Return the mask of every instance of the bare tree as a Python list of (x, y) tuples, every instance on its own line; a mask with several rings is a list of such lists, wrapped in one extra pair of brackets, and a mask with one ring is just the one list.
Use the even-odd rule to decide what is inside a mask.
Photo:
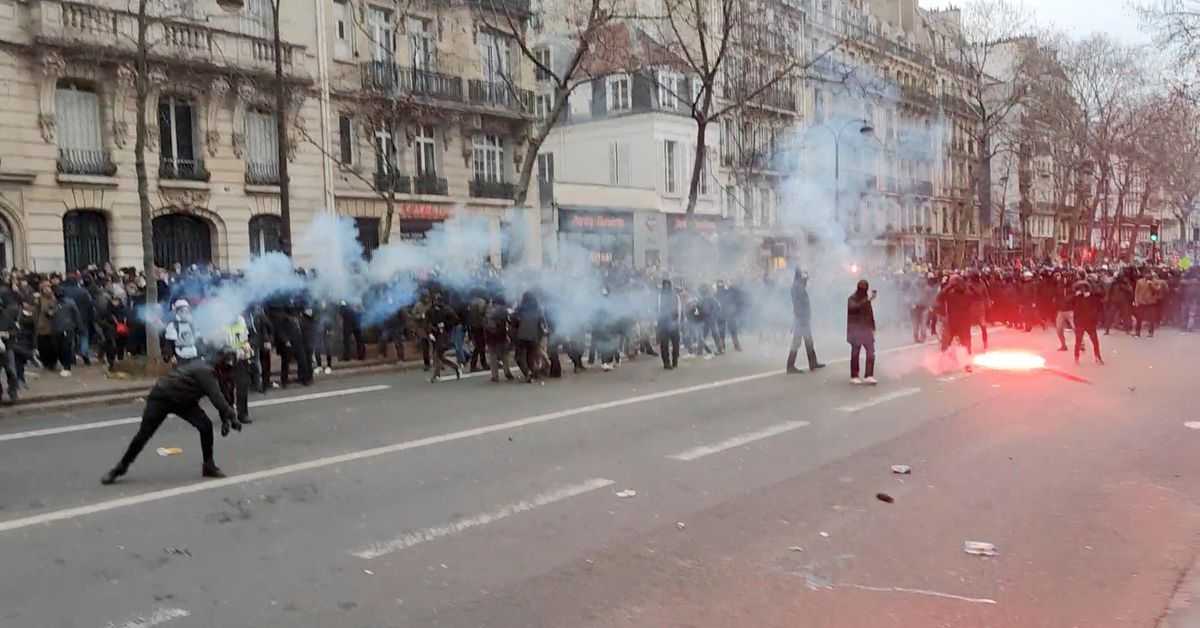
[[(737, 0), (662, 0), (663, 15), (645, 17), (642, 22), (665, 55), (680, 62), (694, 83), (691, 94), (679, 94), (676, 85), (659, 85), (685, 104), (687, 111), (696, 124), (696, 139), (685, 214), (694, 215), (707, 158), (707, 135), (709, 126), (753, 103), (782, 99), (795, 101), (793, 82), (807, 75), (809, 68), (827, 57), (829, 49), (815, 55), (803, 55), (789, 49), (789, 38), (774, 36), (787, 30), (787, 26), (775, 25), (768, 30), (762, 22), (767, 14), (760, 3)], [(762, 53), (763, 48), (773, 49), (770, 59)]]
[(1030, 15), (1022, 6), (1010, 0), (975, 0), (962, 9), (959, 20), (941, 19), (932, 21), (931, 25), (945, 46), (941, 55), (961, 76), (949, 86), (959, 102), (964, 103), (968, 121), (967, 130), (973, 150), (970, 156), (975, 161), (970, 182), (981, 230), (991, 224), (993, 212), (992, 160), (1001, 152), (1015, 149), (1013, 138), (1008, 134), (1012, 117), (1025, 96), (1027, 88), (1025, 64), (1029, 49), (1035, 46)]
[(1173, 52), (1178, 60), (1188, 66), (1193, 66), (1200, 58), (1200, 0), (1144, 0), (1133, 4), (1141, 19), (1143, 29), (1149, 32), (1154, 36), (1156, 44)]
[[(531, 29), (524, 17), (516, 14), (504, 0), (484, 0), (496, 17), (485, 16), (483, 22), (490, 28), (504, 35), (513, 42), (522, 58), (530, 62), (539, 81), (550, 82), (552, 89), (549, 106), (538, 111), (539, 119), (528, 128), (525, 139), (527, 143), (514, 187), (513, 199), (517, 208), (525, 205), (539, 150), (556, 124), (565, 117), (570, 95), (580, 86), (628, 64), (619, 49), (619, 31), (613, 27), (622, 16), (622, 0), (564, 0), (550, 4), (554, 9), (536, 17), (542, 23), (538, 29)], [(506, 74), (502, 79), (515, 97), (518, 93), (514, 78)], [(542, 41), (530, 30), (545, 31)], [(555, 59), (556, 53), (564, 58)]]

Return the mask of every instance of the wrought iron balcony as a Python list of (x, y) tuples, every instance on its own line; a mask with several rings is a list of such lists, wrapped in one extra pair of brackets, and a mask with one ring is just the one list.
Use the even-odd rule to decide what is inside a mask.
[(159, 179), (166, 180), (209, 181), (210, 174), (205, 168), (202, 160), (173, 159), (168, 157), (160, 159), (159, 172)]
[(404, 94), (442, 100), (463, 101), (463, 92), (462, 81), (460, 77), (429, 70), (401, 66), (391, 62), (381, 61), (372, 61), (361, 64), (363, 87), (368, 90), (392, 94)]
[(412, 181), (410, 177), (396, 172), (385, 172), (377, 170), (375, 173), (374, 182), (375, 189), (380, 192), (390, 192), (402, 194), (407, 194), (411, 193)]
[(114, 176), (117, 170), (109, 152), (104, 150), (82, 149), (58, 149), (57, 171), (63, 174), (105, 176)]
[(278, 164), (274, 162), (254, 162), (246, 161), (245, 183), (252, 185), (279, 185), (279, 173)]
[(472, 79), (468, 81), (468, 102), (483, 105), (508, 109), (520, 113), (531, 114), (533, 110), (533, 93), (529, 90), (516, 88), (503, 81), (492, 81)]
[(412, 179), (413, 193), (421, 195), (433, 195), (444, 196), (448, 195), (448, 184), (446, 179), (434, 176), (424, 175), (418, 175)]
[(470, 197), (481, 198), (506, 199), (511, 200), (514, 196), (514, 185), (510, 183), (473, 179), (470, 183)]

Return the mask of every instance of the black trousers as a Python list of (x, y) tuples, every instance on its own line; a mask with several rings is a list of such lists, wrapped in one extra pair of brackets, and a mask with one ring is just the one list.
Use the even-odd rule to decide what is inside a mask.
[(941, 342), (941, 350), (946, 351), (951, 345), (954, 339), (958, 338), (960, 342), (964, 347), (968, 354), (972, 354), (971, 325), (960, 326), (956, 328), (947, 324), (943, 331)]
[(657, 333), (660, 354), (664, 367), (674, 367), (678, 366), (681, 341), (681, 335), (678, 328), (671, 329), (660, 329)]
[(861, 352), (865, 349), (865, 369), (863, 373), (863, 377), (872, 377), (874, 373), (876, 355), (874, 338), (866, 342), (851, 343), (851, 355), (850, 364), (852, 377), (858, 377), (860, 372), (859, 367), (860, 363), (859, 360)]
[(731, 338), (736, 351), (741, 349), (738, 333), (739, 328), (737, 318), (723, 318), (719, 322), (719, 331), (721, 339), (721, 345), (723, 349), (725, 345), (725, 338), (728, 333)]
[(271, 351), (263, 346), (258, 352), (259, 366), (259, 373), (260, 379), (258, 383), (259, 391), (264, 393), (271, 389)]
[(140, 427), (118, 464), (118, 468), (123, 471), (127, 470), (169, 414), (175, 414), (189, 423), (199, 431), (203, 460), (206, 465), (213, 465), (213, 446), (214, 436), (212, 422), (198, 404), (178, 405), (154, 399), (148, 399), (145, 406)]
[(1147, 322), (1149, 329), (1149, 335), (1153, 336), (1159, 323), (1159, 319), (1161, 311), (1159, 303), (1151, 305), (1143, 305), (1134, 307), (1134, 317), (1136, 321), (1135, 328), (1135, 335), (1140, 335), (1142, 331), (1143, 322)]
[(1074, 329), (1074, 357), (1078, 361), (1082, 349), (1084, 336), (1089, 337), (1092, 345), (1094, 357), (1099, 361), (1101, 358), (1097, 327), (1096, 325), (1091, 325), (1086, 327), (1077, 324)]
[(480, 370), (488, 370), (488, 365), (486, 355), (486, 344), (484, 331), (482, 327), (469, 327), (469, 335), (472, 345), (472, 352), (469, 359), (469, 366), (471, 371)]
[(357, 323), (348, 323), (343, 318), (342, 345), (342, 361), (348, 361), (352, 359), (351, 355), (351, 344), (352, 338), (354, 343), (354, 355), (360, 361), (365, 360), (366, 356), (366, 346), (363, 340), (363, 336), (361, 326)]
[(518, 367), (527, 379), (536, 379), (539, 361), (539, 350), (538, 343), (534, 341), (524, 340), (515, 340), (515, 357)]
[(246, 360), (238, 360), (235, 364), (232, 373), (233, 381), (235, 389), (235, 403), (237, 414), (239, 420), (248, 416), (248, 395), (252, 379), (251, 375), (253, 368), (252, 362), (248, 359)]

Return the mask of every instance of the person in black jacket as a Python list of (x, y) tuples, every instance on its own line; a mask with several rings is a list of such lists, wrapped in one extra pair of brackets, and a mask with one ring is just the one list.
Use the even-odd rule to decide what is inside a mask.
[(18, 326), (21, 313), (21, 307), (15, 292), (6, 291), (0, 297), (0, 370), (4, 371), (9, 401), (17, 401), (19, 385), (16, 364), (16, 346), (18, 339)]
[(532, 383), (538, 379), (539, 363), (539, 347), (544, 331), (544, 316), (536, 297), (531, 290), (523, 294), (514, 316), (518, 327), (514, 335), (515, 345), (515, 357), (518, 367), (524, 375), (526, 383)]
[(456, 313), (444, 300), (440, 293), (434, 293), (434, 299), (427, 315), (429, 324), (429, 339), (432, 349), (432, 361), (433, 371), (430, 382), (436, 383), (440, 378), (443, 366), (448, 366), (454, 370), (457, 379), (461, 377), (461, 367), (457, 362), (446, 357), (446, 353), (452, 346), (452, 331), (459, 321)]
[[(873, 312), (872, 301), (877, 297), (877, 291), (869, 291), (869, 283), (865, 280), (861, 280), (857, 283), (856, 290), (848, 299), (847, 320), (847, 340), (851, 347), (850, 367), (851, 367), (851, 384), (868, 384), (873, 385), (877, 383), (874, 377), (875, 355), (875, 338), (876, 324)], [(864, 348), (866, 353), (864, 378), (860, 379), (859, 358)]]
[(741, 314), (741, 296), (739, 288), (728, 285), (723, 281), (717, 281), (716, 297), (720, 304), (720, 310), (721, 316), (718, 322), (721, 344), (723, 347), (727, 333), (731, 338), (735, 351), (742, 351), (738, 335), (739, 321)]
[(976, 302), (976, 296), (959, 275), (953, 275), (936, 299), (936, 309), (946, 322), (941, 339), (941, 351), (946, 352), (957, 338), (968, 354), (972, 353), (971, 327), (977, 319), (973, 310)]
[(79, 313), (79, 327), (76, 332), (74, 346), (85, 365), (91, 365), (91, 339), (96, 320), (94, 299), (89, 291), (82, 286), (78, 271), (68, 274), (66, 279), (61, 285), (63, 295), (73, 301)]
[(1072, 309), (1074, 313), (1074, 354), (1075, 364), (1079, 364), (1084, 335), (1090, 338), (1096, 363), (1100, 365), (1105, 365), (1101, 356), (1098, 329), (1104, 309), (1103, 287), (1092, 283), (1086, 276), (1082, 276), (1074, 284), (1072, 288)]
[(815, 350), (811, 326), (811, 306), (807, 289), (808, 275), (799, 269), (796, 269), (791, 290), (791, 297), (793, 308), (793, 317), (792, 340), (787, 362), (787, 373), (802, 373), (795, 365), (801, 343), (804, 344), (810, 372), (823, 368), (824, 364), (819, 363)]
[(160, 378), (147, 396), (140, 427), (118, 464), (101, 477), (102, 484), (111, 484), (126, 473), (143, 448), (169, 414), (175, 414), (199, 430), (203, 458), (202, 477), (219, 478), (226, 477), (213, 461), (213, 424), (198, 403), (202, 398), (207, 398), (220, 415), (222, 436), (227, 436), (231, 428), (240, 431), (241, 426), (224, 390), (232, 390), (226, 382), (232, 378), (233, 363), (236, 357), (233, 351), (227, 349), (219, 352), (212, 360), (197, 360), (182, 364)]
[(657, 303), (657, 340), (664, 369), (670, 370), (678, 367), (681, 339), (681, 327), (683, 323), (683, 305), (680, 297), (673, 288), (672, 283), (669, 279), (663, 279)]

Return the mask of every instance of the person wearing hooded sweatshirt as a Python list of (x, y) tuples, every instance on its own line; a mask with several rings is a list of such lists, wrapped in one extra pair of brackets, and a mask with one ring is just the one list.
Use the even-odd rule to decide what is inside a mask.
[(946, 322), (941, 339), (941, 351), (948, 351), (956, 337), (969, 354), (972, 353), (971, 326), (978, 320), (974, 311), (976, 296), (959, 275), (952, 275), (937, 299), (937, 310)]
[[(852, 384), (877, 384), (874, 373), (876, 355), (875, 346), (875, 338), (876, 324), (874, 316), (872, 302), (877, 295), (877, 291), (870, 291), (867, 280), (859, 280), (855, 292), (848, 298), (847, 321), (847, 340), (851, 347), (850, 363)], [(864, 349), (866, 354), (864, 378), (860, 378), (859, 358)]]
[(1084, 335), (1090, 338), (1096, 363), (1100, 365), (1105, 364), (1101, 356), (1098, 329), (1104, 310), (1103, 287), (1093, 284), (1081, 271), (1079, 278), (1072, 286), (1072, 302), (1074, 338), (1074, 354), (1075, 364), (1079, 364)]
[(508, 362), (509, 342), (508, 334), (509, 326), (509, 312), (505, 298), (501, 295), (495, 295), (484, 319), (484, 337), (487, 349), (487, 361), (491, 370), (491, 382), (499, 383), (499, 369), (503, 367), (505, 378), (510, 381), (514, 379)]
[(226, 477), (213, 461), (213, 424), (199, 404), (200, 399), (207, 398), (220, 415), (222, 436), (227, 436), (231, 428), (240, 431), (241, 425), (224, 392), (236, 357), (232, 350), (224, 349), (211, 360), (192, 360), (181, 364), (159, 379), (147, 396), (140, 427), (118, 464), (102, 476), (101, 484), (111, 484), (126, 473), (148, 441), (170, 414), (175, 414), (196, 428), (200, 435), (203, 464), (202, 475), (209, 478)]
[(664, 369), (670, 370), (678, 367), (681, 339), (681, 327), (683, 323), (683, 305), (681, 299), (674, 289), (669, 279), (663, 279), (657, 301), (657, 328), (656, 333), (660, 356), (662, 360)]
[(519, 368), (524, 375), (526, 383), (533, 383), (538, 377), (540, 354), (539, 346), (543, 335), (545, 322), (542, 310), (533, 291), (527, 291), (523, 295), (515, 313), (517, 328), (515, 335), (515, 358)]
[(802, 373), (795, 365), (800, 345), (804, 344), (810, 373), (825, 366), (818, 362), (812, 335), (811, 320), (811, 304), (807, 289), (808, 275), (799, 269), (796, 269), (791, 290), (791, 297), (793, 308), (792, 340), (787, 362), (787, 373)]
[(60, 373), (63, 377), (69, 377), (75, 362), (75, 351), (77, 337), (83, 325), (82, 317), (74, 300), (64, 295), (60, 285), (55, 292), (57, 304), (52, 317), (52, 329), (58, 353), (58, 357), (63, 369)]

